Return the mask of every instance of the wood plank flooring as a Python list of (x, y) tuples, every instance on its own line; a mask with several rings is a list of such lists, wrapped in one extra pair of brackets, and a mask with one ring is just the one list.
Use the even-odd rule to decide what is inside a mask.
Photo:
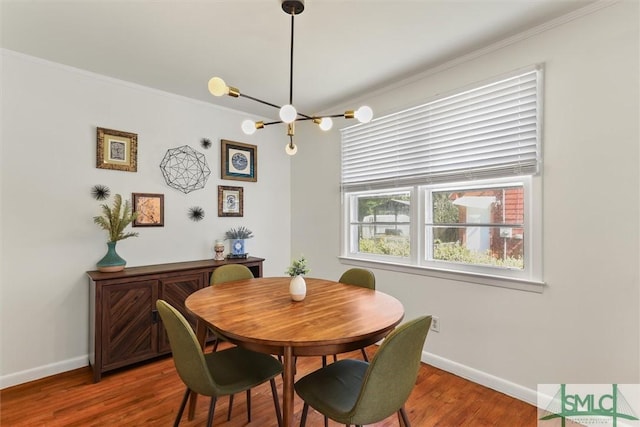
[[(87, 367), (5, 389), (0, 392), (0, 426), (12, 426), (168, 426), (172, 425), (185, 388), (175, 370), (171, 356), (148, 363), (105, 375), (100, 383), (93, 383), (91, 369)], [(452, 426), (482, 427), (486, 426), (537, 427), (537, 412), (535, 407), (428, 365), (423, 364), (415, 387), (406, 405), (407, 412), (413, 427)], [(220, 398), (216, 406), (214, 426), (236, 427), (241, 426), (269, 427), (277, 424), (268, 382), (252, 391), (252, 423), (247, 423), (245, 394), (235, 396), (231, 421), (226, 421), (228, 398)], [(195, 420), (187, 421), (185, 413), (180, 426), (206, 426), (209, 398), (199, 397)], [(298, 358), (297, 368), (299, 376), (321, 367), (321, 357)], [(307, 421), (307, 427), (323, 426), (323, 417), (311, 409)], [(398, 427), (398, 419), (393, 416), (374, 425), (378, 427)], [(298, 425), (303, 402), (295, 396), (295, 418)], [(359, 351), (338, 357), (362, 358)], [(278, 377), (277, 382), (280, 400), (282, 397), (282, 382)], [(369, 357), (373, 356), (376, 346), (368, 348)], [(340, 425), (330, 421), (329, 426)]]

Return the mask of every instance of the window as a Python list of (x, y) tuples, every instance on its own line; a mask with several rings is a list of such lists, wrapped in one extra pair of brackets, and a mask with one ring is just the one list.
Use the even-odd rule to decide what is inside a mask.
[(396, 191), (388, 193), (379, 192), (368, 194), (355, 194), (351, 199), (352, 206), (350, 210), (352, 217), (350, 221), (350, 237), (349, 241), (352, 245), (350, 249), (350, 253), (357, 253), (405, 258), (410, 256), (411, 218), (410, 206), (411, 202), (411, 191)]
[(541, 69), (536, 67), (440, 98), (410, 109), (342, 130), (342, 191), (344, 200), (343, 257), (362, 261), (417, 268), (424, 274), (436, 271), (540, 283), (541, 277), (540, 253), (541, 243), (540, 215), (541, 207), (539, 174), (541, 153), (540, 145)]

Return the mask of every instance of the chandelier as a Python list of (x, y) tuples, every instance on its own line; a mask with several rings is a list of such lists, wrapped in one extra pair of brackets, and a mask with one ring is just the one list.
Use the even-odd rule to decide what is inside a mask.
[(236, 98), (241, 97), (249, 99), (265, 105), (279, 109), (280, 120), (270, 122), (246, 120), (242, 122), (242, 129), (245, 134), (250, 135), (254, 134), (257, 129), (262, 129), (266, 126), (283, 123), (287, 125), (287, 135), (289, 139), (285, 149), (287, 154), (294, 155), (297, 151), (297, 147), (294, 142), (295, 122), (300, 121), (311, 121), (318, 125), (321, 130), (328, 131), (333, 127), (333, 118), (357, 119), (360, 123), (367, 123), (372, 119), (373, 113), (370, 107), (362, 106), (356, 110), (349, 110), (341, 114), (319, 116), (304, 114), (296, 110), (293, 104), (293, 64), (294, 42), (294, 25), (295, 15), (302, 13), (304, 9), (304, 0), (281, 0), (281, 5), (284, 12), (291, 15), (290, 62), (289, 97), (289, 104), (282, 106), (277, 105), (240, 92), (237, 88), (229, 86), (219, 77), (214, 77), (209, 80), (208, 87), (211, 94), (215, 96), (222, 96), (226, 95)]

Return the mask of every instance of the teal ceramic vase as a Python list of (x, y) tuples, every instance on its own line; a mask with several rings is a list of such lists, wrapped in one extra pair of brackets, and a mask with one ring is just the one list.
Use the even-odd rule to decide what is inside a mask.
[(117, 254), (116, 249), (116, 242), (107, 242), (108, 250), (105, 256), (97, 263), (97, 267), (99, 271), (104, 272), (115, 272), (122, 271), (125, 267), (126, 261)]

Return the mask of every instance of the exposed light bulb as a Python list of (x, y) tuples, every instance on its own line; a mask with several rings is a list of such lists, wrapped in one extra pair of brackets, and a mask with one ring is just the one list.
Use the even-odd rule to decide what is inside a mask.
[(322, 118), (319, 124), (320, 129), (324, 131), (327, 131), (331, 129), (333, 125), (333, 120), (329, 117), (326, 117)]
[(297, 146), (292, 142), (286, 144), (285, 150), (288, 155), (291, 156), (295, 155), (297, 152)]
[(242, 122), (242, 123), (241, 127), (243, 132), (248, 135), (253, 135), (256, 131), (257, 130), (256, 125), (252, 120), (247, 119)]
[(371, 108), (367, 106), (362, 106), (357, 110), (355, 112), (355, 117), (359, 122), (363, 123), (367, 123), (371, 121), (373, 117), (373, 112)]
[(214, 77), (209, 80), (208, 84), (208, 88), (211, 94), (215, 96), (222, 96), (228, 94), (229, 89), (224, 80), (218, 77)]
[(279, 114), (280, 119), (285, 123), (290, 123), (294, 122), (297, 116), (297, 112), (294, 106), (292, 105), (288, 104), (281, 107)]

